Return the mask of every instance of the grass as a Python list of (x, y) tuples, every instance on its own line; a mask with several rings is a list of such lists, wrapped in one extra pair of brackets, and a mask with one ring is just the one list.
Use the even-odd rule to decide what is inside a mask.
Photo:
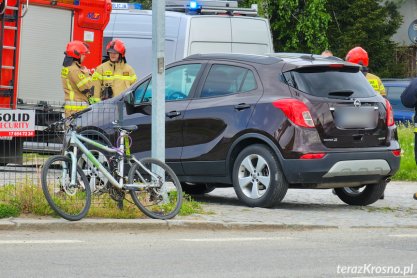
[(0, 203), (0, 219), (3, 218), (12, 217), (16, 217), (20, 215), (20, 211), (19, 210), (16, 206), (9, 204), (4, 203)]
[(393, 176), (393, 180), (402, 181), (417, 181), (417, 171), (416, 164), (414, 156), (414, 129), (413, 125), (408, 125), (398, 124), (398, 135), (400, 144), (402, 151), (401, 158), (401, 162), (399, 171)]
[[(49, 216), (58, 217), (50, 207), (45, 198), (40, 186), (33, 185), (29, 179), (16, 185), (6, 185), (0, 188), (0, 212), (0, 218), (19, 216), (21, 213), (26, 214), (31, 214), (43, 216)], [(108, 194), (104, 194), (99, 197), (95, 196), (93, 197), (91, 206), (87, 217), (98, 218), (109, 218), (128, 219), (147, 218), (132, 202), (129, 195), (127, 197), (128, 201), (125, 200), (123, 210), (117, 209), (117, 203), (110, 198)], [(204, 213), (201, 203), (194, 201), (191, 196), (184, 194), (183, 203), (179, 215), (184, 216), (188, 215)]]
[(23, 163), (28, 164), (43, 164), (50, 156), (51, 155), (46, 155), (34, 153), (24, 153), (23, 156)]

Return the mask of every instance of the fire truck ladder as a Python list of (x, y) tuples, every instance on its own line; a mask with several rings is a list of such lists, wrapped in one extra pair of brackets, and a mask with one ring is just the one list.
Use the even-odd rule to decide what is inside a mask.
[(4, 0), (0, 5), (0, 61), (1, 65), (0, 78), (0, 97), (6, 97), (10, 98), (10, 107), (13, 107), (15, 92), (16, 69), (17, 59), (17, 46), (19, 38), (20, 18), (24, 16), (28, 9), (29, 0), (26, 0), (26, 5), (23, 11), (20, 14), (21, 0)]

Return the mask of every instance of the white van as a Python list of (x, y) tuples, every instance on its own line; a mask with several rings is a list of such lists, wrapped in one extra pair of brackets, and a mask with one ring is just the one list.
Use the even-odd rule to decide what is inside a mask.
[[(166, 11), (166, 28), (165, 35), (166, 39), (165, 54), (166, 65), (195, 53), (238, 53), (261, 54), (273, 52), (273, 47), (269, 23), (265, 18), (249, 16), (211, 15), (204, 15), (200, 14), (192, 15), (180, 12)], [(103, 54), (105, 54), (105, 45), (111, 40), (117, 38), (123, 40), (126, 46), (126, 60), (134, 68), (139, 80), (152, 72), (152, 11), (133, 9), (112, 10), (109, 23), (104, 32), (104, 45)]]

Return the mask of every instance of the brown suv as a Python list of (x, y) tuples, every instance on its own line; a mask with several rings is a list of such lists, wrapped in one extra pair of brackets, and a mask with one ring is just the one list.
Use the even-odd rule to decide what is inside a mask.
[[(400, 162), (400, 151), (392, 109), (388, 101), (374, 91), (357, 66), (333, 57), (325, 57), (303, 54), (284, 54), (263, 56), (230, 54), (194, 55), (168, 66), (166, 72), (166, 160), (175, 171), (182, 183), (185, 191), (193, 193), (205, 193), (218, 186), (233, 186), (239, 198), (249, 206), (269, 207), (281, 202), (289, 188), (335, 188), (335, 192), (345, 203), (353, 205), (368, 205), (378, 200), (383, 193), (390, 177), (398, 170)], [(115, 138), (112, 123), (117, 117), (122, 118), (125, 125), (136, 125), (140, 128), (131, 135), (134, 142), (132, 152), (141, 157), (150, 155), (151, 141), (151, 117), (142, 108), (150, 104), (152, 97), (151, 75), (136, 84), (123, 95), (95, 105), (81, 120), (83, 130), (99, 130), (105, 137)], [(108, 113), (103, 120), (101, 110), (118, 104), (124, 106), (122, 113)]]

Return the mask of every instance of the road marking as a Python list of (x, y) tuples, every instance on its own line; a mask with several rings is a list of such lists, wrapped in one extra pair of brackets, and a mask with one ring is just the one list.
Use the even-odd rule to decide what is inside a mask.
[(76, 240), (0, 240), (0, 245), (9, 244), (64, 244), (77, 243), (81, 243), (84, 241)]
[(417, 234), (399, 234), (397, 235), (388, 235), (391, 237), (408, 238), (410, 238), (417, 237)]
[(252, 238), (246, 237), (242, 237), (240, 238), (210, 238), (190, 239), (179, 239), (179, 241), (198, 242), (227, 242), (246, 241), (267, 241), (286, 240), (290, 240), (295, 238), (287, 237), (258, 237)]

